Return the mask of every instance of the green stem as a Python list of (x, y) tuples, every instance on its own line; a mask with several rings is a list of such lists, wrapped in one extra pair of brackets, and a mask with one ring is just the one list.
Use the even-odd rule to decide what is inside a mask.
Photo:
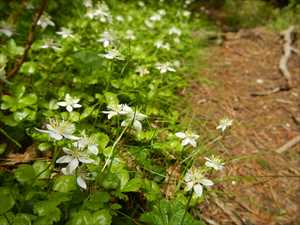
[(189, 196), (188, 203), (187, 201), (185, 212), (180, 223), (180, 225), (183, 225), (184, 220), (189, 208), (190, 203), (193, 195), (193, 191), (191, 191)]
[(6, 131), (1, 128), (0, 127), (0, 132), (7, 138), (11, 141), (19, 148), (21, 148), (22, 147), (20, 143), (18, 143), (15, 139), (10, 136), (9, 135)]

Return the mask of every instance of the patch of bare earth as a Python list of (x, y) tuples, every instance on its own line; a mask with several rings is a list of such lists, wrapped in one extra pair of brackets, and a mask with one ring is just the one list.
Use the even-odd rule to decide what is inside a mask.
[[(228, 33), (222, 46), (215, 47), (208, 61), (209, 67), (201, 71), (201, 75), (215, 82), (215, 85), (195, 84), (191, 85), (192, 96), (190, 101), (193, 106), (194, 118), (206, 125), (201, 128), (201, 134), (214, 132), (219, 119), (226, 117), (234, 119), (234, 123), (221, 140), (209, 146), (228, 161), (226, 169), (216, 176), (226, 179), (218, 185), (221, 191), (217, 193), (217, 200), (213, 200), (208, 204), (204, 204), (199, 207), (201, 214), (206, 220), (208, 224), (251, 224), (258, 225), (293, 224), (300, 224), (300, 193), (299, 144), (281, 154), (276, 153), (275, 150), (296, 136), (300, 134), (300, 55), (294, 54), (289, 61), (289, 69), (292, 75), (294, 87), (288, 91), (283, 91), (265, 96), (253, 97), (250, 93), (269, 90), (282, 85), (285, 81), (278, 68), (278, 64), (282, 53), (282, 46), (283, 42), (279, 34), (263, 28), (244, 30), (237, 33)], [(300, 41), (294, 45), (299, 49)]]

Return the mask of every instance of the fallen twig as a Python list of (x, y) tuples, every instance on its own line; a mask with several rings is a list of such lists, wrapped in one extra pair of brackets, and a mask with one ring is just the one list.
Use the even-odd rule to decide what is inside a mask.
[(296, 49), (292, 47), (293, 39), (292, 35), (294, 30), (294, 26), (290, 26), (288, 29), (282, 32), (281, 33), (285, 42), (283, 46), (283, 54), (280, 60), (279, 65), (279, 69), (282, 74), (285, 78), (287, 82), (287, 86), (290, 90), (292, 87), (292, 78), (290, 73), (288, 69), (288, 61), (291, 56), (292, 52), (296, 52)]
[(25, 46), (23, 55), (19, 58), (16, 61), (13, 68), (6, 73), (6, 79), (9, 79), (16, 75), (24, 62), (26, 60), (28, 53), (31, 48), (32, 44), (34, 40), (34, 36), (37, 25), (38, 22), (43, 13), (47, 6), (48, 2), (48, 0), (43, 0), (41, 5), (39, 9), (37, 11), (33, 19), (30, 31), (28, 32), (27, 39)]
[(290, 140), (282, 146), (276, 150), (274, 150), (278, 153), (283, 153), (291, 148), (295, 145), (299, 143), (300, 143), (300, 135), (297, 136)]

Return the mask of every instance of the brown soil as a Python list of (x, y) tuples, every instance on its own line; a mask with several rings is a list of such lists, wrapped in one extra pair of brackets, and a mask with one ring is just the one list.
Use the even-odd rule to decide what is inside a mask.
[[(210, 56), (208, 62), (209, 66), (201, 71), (200, 75), (212, 81), (213, 85), (192, 83), (189, 92), (193, 93), (190, 102), (193, 106), (194, 119), (200, 123), (202, 136), (209, 133), (219, 135), (215, 128), (219, 120), (225, 116), (234, 120), (233, 126), (224, 135), (220, 140), (211, 144), (210, 148), (227, 161), (226, 170), (216, 175), (225, 179), (219, 185), (218, 200), (213, 200), (208, 204), (204, 204), (199, 207), (202, 215), (209, 224), (251, 224), (258, 225), (293, 224), (300, 224), (300, 180), (299, 157), (300, 143), (282, 154), (277, 154), (275, 150), (300, 133), (300, 55), (294, 54), (289, 62), (289, 69), (293, 77), (293, 83), (294, 87), (290, 90), (253, 98), (250, 93), (268, 90), (282, 85), (285, 81), (278, 69), (279, 60), (282, 54), (282, 40), (279, 34), (263, 28), (244, 30), (237, 33), (227, 33), (222, 46), (215, 47)], [(294, 44), (299, 48), (300, 42)]]

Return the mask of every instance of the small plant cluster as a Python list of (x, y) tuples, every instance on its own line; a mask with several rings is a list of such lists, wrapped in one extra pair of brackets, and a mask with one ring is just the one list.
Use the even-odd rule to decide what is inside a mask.
[[(213, 170), (223, 170), (224, 164), (218, 157), (203, 155), (204, 164), (200, 167), (193, 166), (193, 161), (202, 151), (201, 144), (196, 144), (200, 137), (189, 130), (181, 131), (185, 126), (181, 123), (175, 102), (178, 98), (175, 93), (186, 84), (184, 75), (192, 69), (184, 60), (188, 60), (195, 44), (190, 35), (194, 28), (207, 29), (206, 23), (196, 18), (191, 23), (191, 12), (187, 10), (190, 2), (175, 1), (170, 4), (164, 2), (140, 1), (121, 2), (112, 0), (108, 1), (77, 0), (71, 1), (49, 1), (48, 5), (37, 23), (36, 37), (28, 56), (17, 75), (8, 80), (5, 74), (15, 66), (14, 62), (24, 53), (23, 42), (31, 22), (32, 16), (42, 1), (29, 0), (22, 4), (12, 1), (0, 6), (8, 12), (13, 9), (24, 11), (21, 15), (12, 13), (8, 20), (2, 19), (0, 26), (0, 39), (2, 44), (0, 49), (1, 109), (0, 116), (1, 132), (7, 139), (1, 146), (0, 153), (3, 158), (13, 150), (25, 153), (30, 149), (34, 149), (34, 153), (27, 163), (13, 166), (13, 170), (0, 170), (0, 225), (46, 225), (59, 224), (78, 225), (141, 224), (203, 224), (200, 219), (196, 220), (186, 211), (192, 198), (197, 202), (201, 202), (214, 183), (209, 177)], [(181, 165), (182, 173), (172, 200), (164, 199), (161, 189), (166, 177), (166, 169), (175, 162)], [(233, 122), (225, 118), (217, 128), (223, 131)], [(190, 198), (186, 197), (185, 192), (189, 193)]]

